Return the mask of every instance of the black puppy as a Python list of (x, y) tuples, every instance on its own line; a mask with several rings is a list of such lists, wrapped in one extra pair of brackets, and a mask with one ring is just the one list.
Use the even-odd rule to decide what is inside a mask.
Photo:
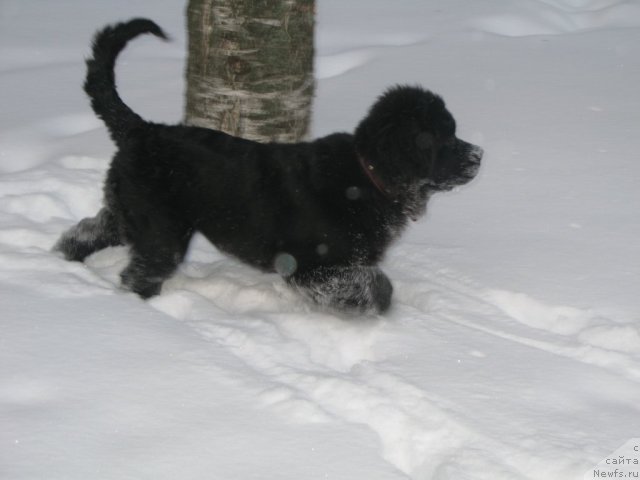
[(151, 20), (137, 19), (104, 28), (95, 37), (84, 88), (97, 115), (103, 119), (118, 150), (111, 163), (104, 189), (104, 206), (95, 217), (85, 219), (65, 233), (55, 246), (67, 259), (81, 261), (96, 250), (123, 244), (131, 246), (131, 261), (121, 274), (122, 285), (145, 298), (159, 293), (164, 280), (170, 277), (184, 257), (193, 233), (198, 231), (221, 250), (265, 271), (277, 271), (289, 285), (320, 305), (356, 312), (382, 312), (389, 308), (392, 290), (390, 281), (377, 266), (390, 243), (401, 233), (410, 218), (415, 219), (424, 211), (430, 194), (470, 182), (479, 168), (483, 149), (455, 138), (455, 121), (440, 97), (418, 87), (398, 86), (387, 91), (374, 105), (353, 134), (338, 133), (307, 143), (285, 144), (262, 144), (202, 128), (156, 124), (145, 121), (120, 100), (115, 86), (114, 67), (116, 57), (130, 39), (146, 32), (165, 39), (165, 33)]

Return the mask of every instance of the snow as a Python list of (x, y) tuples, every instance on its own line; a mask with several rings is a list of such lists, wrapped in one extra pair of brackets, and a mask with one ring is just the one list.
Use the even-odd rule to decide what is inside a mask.
[(314, 136), (353, 128), (379, 93), (394, 83), (419, 83), (443, 95), (457, 120), (461, 138), (483, 145), (486, 156), (478, 179), (458, 191), (433, 197), (427, 214), (392, 248), (383, 266), (395, 285), (395, 305), (386, 316), (354, 318), (318, 311), (290, 292), (276, 275), (264, 275), (221, 255), (198, 237), (186, 262), (158, 296), (147, 303), (117, 288), (118, 273), (126, 263), (126, 248), (113, 248), (94, 254), (85, 264), (67, 263), (49, 250), (64, 229), (99, 209), (103, 177), (113, 148), (101, 123), (95, 118), (81, 89), (90, 36), (101, 25), (134, 16), (150, 16), (173, 36), (170, 44), (139, 38), (121, 55), (117, 74), (122, 97), (146, 118), (174, 123), (182, 118), (185, 56), (184, 5), (169, 1), (47, 2), (4, 0), (0, 6), (0, 301), (0, 479), (99, 479), (319, 478), (346, 479), (594, 479), (593, 468), (616, 451), (632, 458), (640, 427), (640, 249), (638, 135), (640, 116), (640, 4), (621, 0), (359, 1), (322, 0), (318, 8)]

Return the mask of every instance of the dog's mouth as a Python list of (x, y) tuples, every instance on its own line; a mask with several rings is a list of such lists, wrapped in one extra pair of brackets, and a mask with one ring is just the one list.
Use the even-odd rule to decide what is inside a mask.
[(474, 146), (476, 150), (470, 153), (469, 159), (463, 166), (463, 177), (470, 181), (475, 178), (480, 168), (481, 161), (483, 154), (483, 149), (480, 147)]
[(463, 183), (467, 183), (475, 178), (480, 168), (482, 158), (484, 154), (484, 150), (480, 147), (475, 145), (469, 144), (471, 148), (470, 149), (468, 155), (467, 160), (463, 166), (463, 173), (462, 177), (467, 180)]
[(482, 147), (475, 145), (471, 144), (467, 144), (469, 145), (469, 158), (475, 163), (479, 165), (481, 161), (484, 154), (484, 151)]
[(468, 144), (471, 146), (468, 157), (471, 163), (469, 172), (474, 176), (476, 175), (479, 169), (481, 161), (484, 155), (484, 151), (482, 147), (476, 145)]
[(475, 177), (479, 169), (482, 158), (484, 154), (484, 150), (479, 146), (468, 143), (458, 139), (458, 145), (455, 150), (458, 152), (459, 158), (463, 158), (462, 165), (462, 172), (464, 177), (468, 177), (471, 179)]

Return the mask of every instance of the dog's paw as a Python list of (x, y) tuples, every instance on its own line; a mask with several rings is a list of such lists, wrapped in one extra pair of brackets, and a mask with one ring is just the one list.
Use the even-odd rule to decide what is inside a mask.
[(67, 230), (53, 247), (53, 251), (60, 251), (68, 261), (82, 261), (88, 256), (97, 251), (105, 248), (109, 246), (114, 246), (121, 243), (116, 224), (112, 215), (107, 209), (103, 208), (95, 217), (82, 219), (79, 223)]
[(352, 267), (323, 267), (302, 273), (297, 273), (287, 279), (288, 283), (296, 290), (304, 296), (320, 306), (342, 312), (358, 314), (382, 314), (390, 308), (393, 289), (392, 284), (386, 275), (378, 268), (366, 266), (354, 266)]
[(142, 298), (145, 299), (158, 295), (161, 290), (163, 282), (156, 279), (147, 278), (134, 266), (129, 265), (120, 275), (122, 288), (128, 291), (135, 293)]
[(372, 302), (377, 313), (384, 313), (390, 308), (393, 291), (393, 287), (388, 277), (380, 271), (377, 271), (377, 274), (371, 286), (371, 294)]
[(93, 247), (89, 244), (85, 242), (79, 241), (76, 235), (76, 226), (62, 235), (53, 247), (51, 251), (63, 253), (62, 254), (67, 261), (76, 261), (81, 262), (94, 251)]

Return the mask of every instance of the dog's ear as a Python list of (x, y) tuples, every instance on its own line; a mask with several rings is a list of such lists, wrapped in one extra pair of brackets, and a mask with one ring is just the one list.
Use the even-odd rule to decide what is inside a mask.
[(391, 115), (369, 116), (364, 119), (358, 127), (355, 135), (356, 149), (359, 155), (370, 165), (375, 169), (376, 173), (392, 190), (395, 185), (400, 188), (414, 182), (418, 179), (425, 178), (430, 174), (436, 147), (434, 134), (424, 128), (422, 123), (414, 111), (401, 115)]

